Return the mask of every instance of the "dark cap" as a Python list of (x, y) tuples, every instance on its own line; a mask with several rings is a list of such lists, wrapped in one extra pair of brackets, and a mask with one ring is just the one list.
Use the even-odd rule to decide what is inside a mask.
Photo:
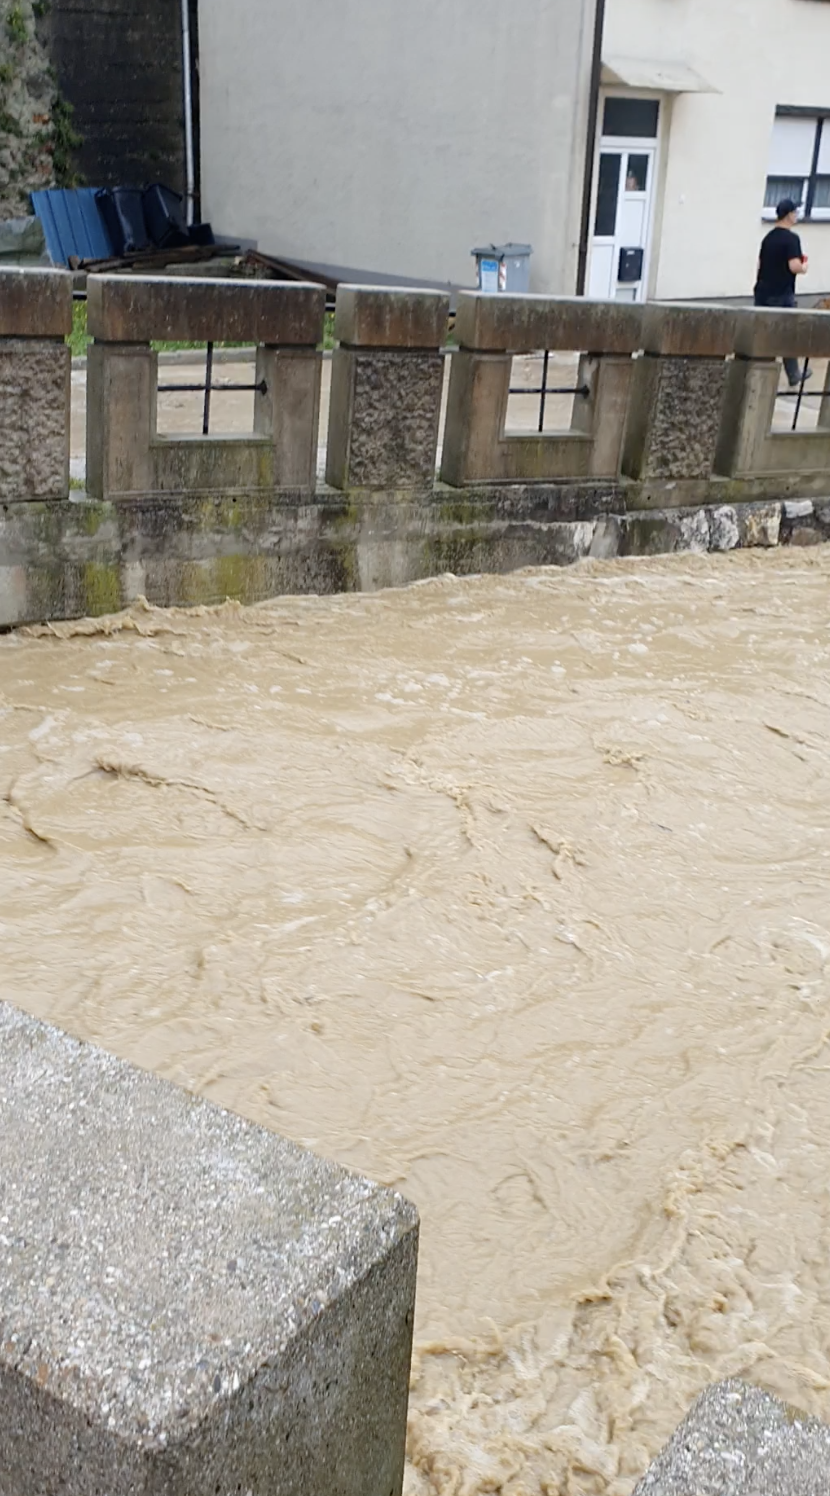
[(800, 205), (788, 197), (778, 203), (776, 211), (779, 222), (793, 213), (798, 213)]

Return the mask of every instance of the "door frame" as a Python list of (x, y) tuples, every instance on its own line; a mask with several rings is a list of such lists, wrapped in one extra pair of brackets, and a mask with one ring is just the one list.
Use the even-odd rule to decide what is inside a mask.
[[(591, 230), (589, 238), (586, 285), (590, 285), (590, 279), (595, 237), (593, 227), (595, 223), (598, 191), (600, 155), (608, 152), (637, 153), (653, 151), (652, 185), (650, 194), (644, 247), (644, 264), (642, 284), (642, 299), (647, 300), (652, 292), (658, 257), (655, 253), (656, 226), (662, 217), (660, 211), (663, 182), (664, 136), (669, 110), (669, 99), (665, 94), (654, 91), (607, 88), (601, 92), (594, 155), (593, 188), (590, 219)], [(602, 134), (605, 101), (610, 98), (656, 100), (659, 105), (657, 132), (655, 137), (610, 137)]]

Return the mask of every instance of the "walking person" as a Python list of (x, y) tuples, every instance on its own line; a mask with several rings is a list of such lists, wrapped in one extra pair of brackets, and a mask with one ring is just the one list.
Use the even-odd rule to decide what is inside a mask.
[[(800, 237), (794, 232), (798, 219), (798, 206), (792, 199), (784, 199), (777, 206), (777, 220), (775, 226), (766, 236), (761, 245), (754, 296), (755, 306), (793, 308), (797, 305), (795, 290), (797, 277), (806, 273), (808, 266), (807, 256), (803, 252)], [(802, 372), (796, 359), (783, 359), (789, 388), (797, 388), (802, 382)]]

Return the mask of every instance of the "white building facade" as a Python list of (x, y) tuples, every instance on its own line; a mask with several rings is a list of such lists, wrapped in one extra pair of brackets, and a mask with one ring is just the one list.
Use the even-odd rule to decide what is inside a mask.
[(811, 266), (798, 291), (815, 296), (830, 295), (830, 5), (824, 0), (607, 0), (603, 32), (603, 67), (596, 149), (588, 289), (594, 295), (627, 298), (649, 295), (664, 299), (747, 297), (753, 288), (759, 241), (775, 216), (774, 204), (785, 196), (801, 202), (804, 219), (800, 232)]
[(495, 240), (531, 243), (533, 288), (574, 285), (576, 269), (593, 48), (595, 0), (359, 0), (200, 0), (199, 27), (203, 215), (219, 233), (254, 239), (263, 251), (289, 259), (442, 282), (472, 284), (475, 272), (471, 249)]
[[(743, 299), (752, 293), (759, 243), (776, 200), (788, 195), (804, 203), (803, 241), (811, 266), (798, 291), (814, 297), (830, 295), (830, 0), (523, 0), (262, 0), (199, 0), (202, 212), (219, 233), (254, 240), (262, 250), (285, 259), (431, 282), (474, 284), (473, 246), (510, 240), (532, 244), (531, 289), (571, 295), (579, 284), (580, 242), (585, 290), (598, 298)], [(598, 123), (589, 143), (593, 107)]]

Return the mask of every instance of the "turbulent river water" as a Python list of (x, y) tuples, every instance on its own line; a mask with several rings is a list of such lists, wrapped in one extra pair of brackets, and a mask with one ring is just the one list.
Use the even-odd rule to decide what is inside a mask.
[(830, 1413), (830, 554), (819, 550), (595, 564), (463, 581), (450, 577), (375, 596), (282, 599), (256, 608), (160, 612), (140, 605), (121, 617), (28, 630), (0, 639), (0, 944), (5, 998), (407, 1193), (422, 1210), (422, 1244), (407, 1476), (409, 1495), (625, 1496), (706, 1381), (741, 1373), (815, 1413)]

